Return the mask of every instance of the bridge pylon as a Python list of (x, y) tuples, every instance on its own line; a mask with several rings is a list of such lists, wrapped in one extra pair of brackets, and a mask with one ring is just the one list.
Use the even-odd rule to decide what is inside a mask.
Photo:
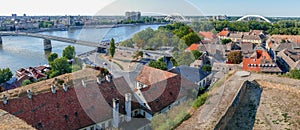
[(51, 50), (52, 49), (51, 40), (47, 39), (44, 39), (44, 50)]
[(2, 37), (0, 35), (0, 46), (2, 43)]

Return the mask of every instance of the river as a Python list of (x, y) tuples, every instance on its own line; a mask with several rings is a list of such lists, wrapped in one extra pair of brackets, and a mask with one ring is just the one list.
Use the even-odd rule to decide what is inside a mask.
[[(35, 66), (47, 64), (46, 52), (42, 49), (44, 48), (43, 43), (43, 39), (37, 38), (28, 37), (20, 36), (2, 36), (3, 43), (2, 46), (0, 44), (0, 68), (4, 68), (9, 67), (14, 74), (16, 70), (25, 67)], [(78, 39), (88, 41), (99, 42), (104, 40), (108, 40), (114, 38), (116, 42), (125, 40), (130, 38), (134, 34), (149, 27), (153, 29), (157, 29), (160, 25), (138, 25), (136, 26), (125, 26), (113, 28), (97, 28), (77, 29), (66, 31), (59, 31), (41, 32), (41, 34), (50, 35), (69, 38)], [(52, 52), (58, 53), (60, 57), (63, 49), (69, 45), (75, 46), (76, 51), (77, 55), (92, 50), (96, 48), (67, 43), (55, 41), (51, 41), (52, 43)]]

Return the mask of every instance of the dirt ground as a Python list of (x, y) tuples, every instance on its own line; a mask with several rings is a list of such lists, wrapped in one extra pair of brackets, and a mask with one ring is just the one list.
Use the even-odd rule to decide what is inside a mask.
[(260, 104), (256, 115), (254, 127), (253, 129), (256, 130), (278, 130), (276, 129), (284, 130), (282, 129), (289, 130), (295, 130), (300, 129), (300, 85), (299, 82), (294, 85), (299, 85), (299, 86), (292, 87), (291, 85), (264, 81), (259, 81), (260, 84), (263, 88), (263, 92), (262, 92)]

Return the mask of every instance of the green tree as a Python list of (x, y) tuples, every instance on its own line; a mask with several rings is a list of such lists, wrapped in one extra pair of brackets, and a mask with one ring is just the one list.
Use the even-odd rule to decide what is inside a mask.
[(10, 69), (8, 68), (3, 68), (5, 69), (0, 69), (0, 84), (5, 82), (9, 80), (10, 80), (10, 79), (13, 75)]
[(70, 46), (70, 45), (66, 47), (63, 51), (62, 56), (68, 59), (74, 59), (76, 52), (75, 51), (75, 47), (74, 46)]
[(137, 51), (133, 54), (135, 55), (132, 55), (133, 60), (134, 59), (138, 59), (139, 57), (143, 57), (143, 51)]
[(176, 60), (172, 57), (170, 60), (173, 66), (178, 66), (178, 64)]
[(199, 36), (197, 36), (199, 35), (193, 32), (190, 33), (182, 37), (182, 40), (184, 40), (186, 45), (189, 46), (194, 43), (197, 43), (201, 40)]
[(114, 57), (116, 47), (115, 46), (115, 42), (113, 38), (112, 38), (110, 42), (110, 46), (109, 50), (111, 51), (109, 51), (112, 58)]
[(21, 86), (24, 86), (28, 85), (32, 83), (30, 80), (24, 80), (23, 82), (22, 80)]
[(242, 62), (243, 58), (241, 51), (234, 51), (230, 52), (227, 56), (228, 62), (234, 64), (240, 64)]
[(223, 43), (224, 45), (229, 43), (233, 41), (230, 39), (222, 39), (221, 43), (222, 41), (222, 45)]
[(167, 64), (165, 62), (161, 61), (157, 60), (159, 61), (150, 61), (149, 66), (155, 68), (163, 70), (167, 70)]
[(134, 41), (133, 43), (132, 39), (127, 39), (129, 40), (126, 40), (120, 43), (120, 46), (129, 47), (133, 48), (134, 46)]
[(209, 65), (204, 65), (204, 67), (203, 65), (201, 69), (204, 71), (211, 71), (212, 69), (213, 68)]
[(68, 63), (67, 58), (63, 57), (59, 58), (58, 58), (54, 60), (54, 61), (50, 63), (51, 69), (52, 69), (49, 77), (51, 78), (62, 74), (69, 73), (71, 72), (70, 64)]
[(199, 51), (197, 50), (193, 50), (191, 51), (195, 58), (196, 59), (197, 59), (203, 54)]
[(195, 59), (192, 53), (191, 52), (187, 52), (177, 53), (177, 52), (173, 54), (175, 59), (176, 59), (177, 62), (179, 66), (181, 65), (185, 65), (189, 66), (194, 60), (195, 62)]
[(57, 58), (58, 58), (58, 54), (56, 53), (51, 53), (48, 57), (48, 61), (49, 63), (52, 62)]

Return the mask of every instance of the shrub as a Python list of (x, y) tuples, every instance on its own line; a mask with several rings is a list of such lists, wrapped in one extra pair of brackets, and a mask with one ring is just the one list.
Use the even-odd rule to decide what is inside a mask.
[(203, 105), (206, 101), (206, 100), (208, 97), (208, 93), (205, 93), (203, 94), (196, 99), (193, 105), (193, 108), (198, 108)]
[(28, 85), (32, 83), (30, 80), (25, 80), (23, 81), (22, 81), (21, 85), (24, 86)]

